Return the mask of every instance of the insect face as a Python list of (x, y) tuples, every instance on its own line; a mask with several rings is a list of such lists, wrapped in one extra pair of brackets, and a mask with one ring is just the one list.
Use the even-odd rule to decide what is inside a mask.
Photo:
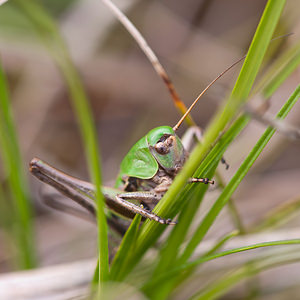
[(170, 175), (175, 176), (183, 166), (186, 156), (186, 152), (180, 140), (171, 127), (167, 126), (163, 126), (150, 131), (147, 136), (147, 141), (149, 145), (149, 148), (152, 154), (160, 166)]
[(167, 134), (163, 135), (162, 138), (155, 144), (154, 148), (157, 153), (163, 155), (167, 154), (170, 152), (170, 148), (171, 148), (173, 144), (176, 139), (175, 136)]

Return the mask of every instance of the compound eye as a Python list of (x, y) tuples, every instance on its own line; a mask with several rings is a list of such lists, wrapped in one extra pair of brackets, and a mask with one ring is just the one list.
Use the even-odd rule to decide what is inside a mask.
[(160, 154), (167, 154), (169, 152), (169, 148), (167, 147), (166, 146), (163, 142), (158, 142), (155, 146), (156, 153), (157, 151)]

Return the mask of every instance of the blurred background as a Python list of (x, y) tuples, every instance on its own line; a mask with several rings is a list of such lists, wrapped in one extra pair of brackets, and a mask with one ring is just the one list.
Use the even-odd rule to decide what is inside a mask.
[[(39, 267), (96, 257), (96, 226), (48, 208), (42, 204), (41, 184), (27, 172), (29, 161), (34, 157), (38, 157), (64, 171), (85, 180), (89, 179), (82, 143), (64, 79), (44, 46), (36, 37), (32, 29), (12, 2), (0, 6), (0, 55), (7, 79), (24, 166), (30, 185), (35, 218), (34, 225)], [(175, 125), (179, 116), (163, 83), (133, 39), (100, 0), (38, 0), (47, 12), (56, 20), (86, 89), (96, 123), (101, 150), (103, 179), (105, 184), (112, 185), (122, 159), (134, 143), (151, 129), (160, 125)], [(246, 53), (266, 2), (261, 0), (244, 1), (236, 0), (175, 0), (152, 1), (139, 0), (116, 2), (142, 33), (166, 69), (179, 94), (188, 107), (206, 85), (227, 67)], [(290, 202), (300, 201), (300, 144), (277, 133), (233, 197), (245, 227), (263, 220), (269, 211)], [(220, 102), (229, 94), (241, 66), (237, 66), (214, 85), (193, 110), (192, 115), (197, 124), (204, 129)], [(287, 1), (276, 35), (295, 33), (290, 36), (273, 41), (266, 66), (287, 49), (299, 41), (300, 31), (299, 13), (300, 0)], [(220, 170), (225, 182), (229, 180), (265, 129), (264, 125), (253, 120), (224, 155), (230, 166), (228, 171), (221, 165)], [(0, 273), (8, 272), (17, 269), (13, 259), (17, 251), (9, 235), (0, 228)], [(268, 114), (274, 115), (299, 83), (299, 68), (284, 83), (271, 99)], [(216, 238), (233, 229), (234, 225), (225, 211), (219, 218), (207, 238)], [(281, 231), (300, 235), (298, 211), (294, 208), (294, 215), (279, 226)], [(276, 270), (265, 277), (266, 290), (270, 285), (269, 275), (275, 282), (281, 282), (286, 275), (290, 276), (300, 264), (295, 264), (283, 273)], [(300, 127), (300, 106), (298, 102), (287, 118), (287, 122)], [(285, 288), (296, 287), (299, 282), (295, 278), (286, 284)], [(118, 239), (112, 234), (111, 247), (117, 247)], [(207, 201), (213, 201), (216, 191), (212, 190)], [(0, 174), (1, 183), (5, 189), (5, 174)], [(236, 296), (241, 291), (237, 290), (230, 297)], [(187, 128), (182, 126), (179, 135)], [(259, 93), (253, 96), (259, 100)]]

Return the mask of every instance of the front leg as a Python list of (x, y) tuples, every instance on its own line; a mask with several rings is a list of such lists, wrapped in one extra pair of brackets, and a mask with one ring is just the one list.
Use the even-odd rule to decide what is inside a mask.
[[(201, 142), (202, 137), (203, 137), (201, 128), (197, 126), (191, 126), (193, 127), (189, 127), (182, 137), (181, 140), (185, 150), (189, 152), (190, 152), (196, 142)], [(221, 163), (225, 165), (226, 171), (229, 167), (229, 165), (226, 161), (224, 157), (221, 158)]]
[(182, 137), (181, 140), (185, 150), (189, 152), (190, 152), (196, 142), (200, 142), (202, 138), (202, 131), (200, 127), (196, 126), (193, 126), (188, 128)]
[(141, 206), (136, 205), (133, 203), (128, 201), (136, 200), (142, 203), (142, 202), (147, 203), (157, 203), (161, 198), (161, 196), (155, 193), (150, 192), (146, 192), (139, 191), (135, 192), (130, 192), (126, 193), (118, 194), (115, 198), (119, 205), (131, 211), (136, 214), (139, 214), (148, 219), (161, 223), (160, 224), (173, 225), (177, 224), (174, 222), (170, 219), (164, 219), (158, 216), (151, 211), (150, 211), (146, 209), (141, 205)]

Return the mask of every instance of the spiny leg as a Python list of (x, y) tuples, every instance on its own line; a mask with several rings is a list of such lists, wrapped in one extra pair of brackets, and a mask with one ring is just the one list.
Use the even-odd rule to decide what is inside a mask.
[(193, 147), (196, 141), (197, 142), (201, 141), (202, 137), (202, 131), (200, 127), (196, 126), (191, 126), (193, 127), (189, 127), (181, 138), (181, 141), (186, 151), (190, 152)]
[(188, 182), (189, 183), (198, 183), (211, 184), (213, 185), (214, 184), (214, 180), (210, 180), (209, 178), (190, 178)]
[[(192, 126), (194, 127), (189, 127), (181, 139), (183, 145), (186, 151), (187, 149), (188, 153), (193, 147), (196, 141), (197, 142), (201, 141), (202, 137), (202, 129), (197, 126)], [(188, 182), (190, 183), (194, 183), (198, 182), (206, 184), (214, 184), (214, 181), (207, 178), (190, 178)]]
[[(200, 127), (196, 126), (191, 126), (193, 127), (189, 127), (182, 137), (181, 140), (184, 147), (189, 153), (192, 148), (195, 143), (196, 142), (201, 142), (202, 138), (202, 130)], [(224, 157), (221, 158), (221, 163), (225, 165), (225, 166), (226, 171), (229, 167), (229, 165), (226, 161)]]
[(115, 198), (118, 203), (123, 206), (135, 213), (139, 214), (148, 219), (153, 220), (161, 224), (170, 225), (174, 225), (177, 223), (169, 219), (164, 219), (158, 216), (151, 211), (148, 210), (141, 206), (136, 205), (128, 201), (132, 200), (136, 200), (140, 202), (145, 202), (145, 203), (153, 201), (157, 202), (162, 198), (158, 195), (154, 193), (148, 192), (129, 192), (127, 193), (123, 193), (116, 196)]

